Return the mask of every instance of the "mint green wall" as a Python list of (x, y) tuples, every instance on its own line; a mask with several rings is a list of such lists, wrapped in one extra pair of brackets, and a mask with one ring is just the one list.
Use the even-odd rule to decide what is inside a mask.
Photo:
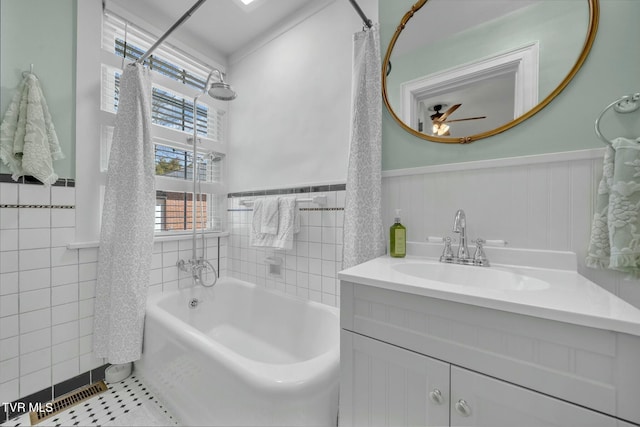
[[(39, 77), (43, 91), (47, 101), (61, 146), (66, 158), (54, 162), (54, 168), (61, 178), (75, 178), (75, 92), (76, 0), (0, 0), (0, 114), (4, 114), (22, 78), (22, 71), (29, 70), (30, 64), (34, 64), (34, 73)], [(0, 173), (7, 173), (8, 169), (2, 163)]]
[[(404, 131), (385, 110), (383, 114), (383, 170), (389, 170), (441, 164), (578, 150), (603, 147), (593, 131), (593, 122), (604, 107), (621, 95), (640, 91), (640, 49), (636, 46), (640, 36), (640, 27), (636, 22), (640, 12), (640, 0), (600, 0), (600, 23), (598, 33), (592, 50), (581, 70), (564, 91), (543, 110), (525, 122), (501, 134), (466, 145), (433, 143), (413, 136)], [(402, 16), (414, 2), (410, 0), (380, 0), (381, 46), (384, 54), (390, 39)], [(625, 117), (608, 115), (604, 119), (602, 128), (606, 136), (640, 136), (640, 112)]]

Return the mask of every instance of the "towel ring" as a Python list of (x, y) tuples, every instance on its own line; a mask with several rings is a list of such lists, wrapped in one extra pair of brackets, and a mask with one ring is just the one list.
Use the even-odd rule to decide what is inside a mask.
[(640, 93), (635, 93), (633, 94), (625, 95), (619, 98), (605, 107), (601, 113), (595, 121), (595, 133), (600, 139), (608, 145), (612, 145), (612, 141), (603, 136), (599, 128), (600, 121), (606, 112), (613, 107), (614, 111), (618, 113), (628, 113), (636, 111), (640, 108)]

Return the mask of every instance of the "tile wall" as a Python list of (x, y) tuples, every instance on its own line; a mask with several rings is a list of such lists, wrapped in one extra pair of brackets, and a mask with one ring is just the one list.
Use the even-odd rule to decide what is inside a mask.
[[(341, 270), (342, 262), (345, 185), (326, 186), (293, 188), (230, 194), (228, 200), (228, 224), (231, 234), (229, 239), (228, 264), (229, 274), (234, 277), (301, 297), (333, 306), (339, 306), (339, 283), (336, 273)], [(327, 195), (327, 205), (321, 206), (311, 203), (300, 203), (301, 228), (294, 240), (294, 247), (288, 251), (253, 247), (249, 246), (249, 231), (252, 219), (252, 209), (240, 204), (240, 200), (250, 200), (260, 197), (283, 193), (288, 195), (294, 194), (302, 198), (308, 198), (318, 194)], [(282, 262), (279, 275), (270, 274), (270, 265), (264, 261), (268, 258), (280, 258)]]
[[(75, 188), (66, 186), (46, 188), (42, 185), (20, 184), (1, 182), (0, 187), (0, 402), (11, 402), (42, 390), (103, 365), (106, 361), (92, 357), (93, 316), (98, 254), (98, 248), (68, 249), (67, 245), (75, 241)], [(159, 242), (155, 243), (149, 293), (160, 292), (190, 285), (192, 280), (188, 274), (179, 272), (175, 265), (180, 257), (191, 258), (191, 240)], [(210, 238), (206, 240), (208, 258), (215, 266), (220, 259), (221, 275), (226, 274), (226, 239)]]

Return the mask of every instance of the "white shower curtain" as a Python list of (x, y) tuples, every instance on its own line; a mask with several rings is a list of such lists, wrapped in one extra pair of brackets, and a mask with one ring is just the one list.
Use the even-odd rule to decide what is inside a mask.
[(98, 264), (94, 325), (94, 351), (96, 357), (105, 358), (112, 364), (125, 363), (138, 360), (141, 354), (145, 307), (152, 257), (155, 209), (154, 152), (151, 135), (151, 81), (148, 70), (140, 64), (130, 64), (125, 67), (120, 81), (119, 102), (109, 160), (103, 209)]
[(381, 86), (381, 66), (379, 32), (378, 26), (374, 24), (373, 28), (354, 34), (354, 48), (352, 94), (352, 119), (350, 149), (347, 177), (344, 228), (343, 268), (351, 267), (384, 254), (385, 244), (382, 220), (381, 175), (381, 127), (382, 109)]

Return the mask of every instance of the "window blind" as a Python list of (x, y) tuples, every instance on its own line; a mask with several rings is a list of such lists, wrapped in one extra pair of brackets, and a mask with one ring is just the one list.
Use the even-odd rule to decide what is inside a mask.
[[(196, 130), (199, 142), (197, 159), (194, 163), (192, 144), (190, 138), (193, 134), (193, 94), (202, 90), (211, 67), (194, 60), (168, 45), (162, 45), (144, 62), (152, 71), (152, 115), (156, 176), (156, 232), (173, 232), (193, 229), (194, 222), (192, 217), (194, 168), (202, 184), (203, 194), (195, 196), (203, 201), (202, 208), (198, 205), (195, 226), (220, 232), (224, 229), (226, 214), (226, 198), (224, 182), (225, 134), (226, 110), (216, 102), (201, 102), (206, 96), (198, 100)], [(113, 135), (113, 123), (118, 106), (121, 68), (126, 63), (138, 59), (155, 40), (149, 33), (108, 12), (103, 17), (103, 50), (114, 56), (102, 64), (101, 108), (104, 113), (101, 128), (101, 171), (106, 171), (108, 167), (108, 155)], [(120, 67), (113, 65), (122, 63)]]

